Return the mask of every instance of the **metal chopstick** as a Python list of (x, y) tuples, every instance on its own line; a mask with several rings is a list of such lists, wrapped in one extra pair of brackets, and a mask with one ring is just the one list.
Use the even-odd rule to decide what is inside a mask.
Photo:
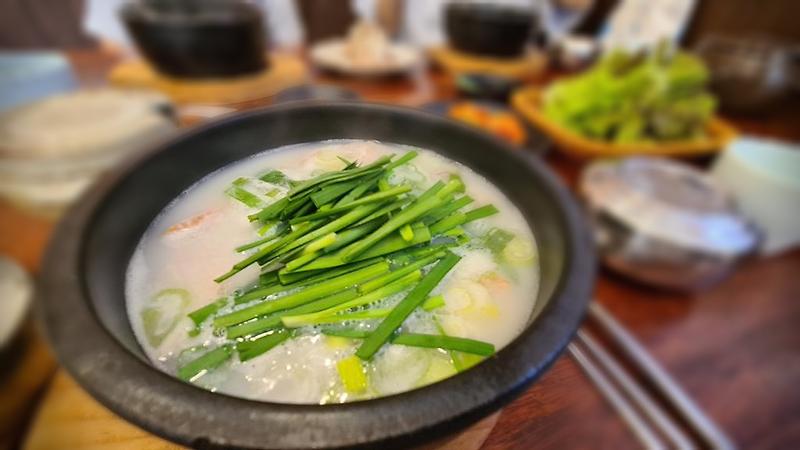
[(697, 447), (687, 435), (674, 422), (627, 373), (596, 341), (583, 330), (579, 330), (577, 336), (579, 341), (599, 364), (606, 371), (640, 408), (652, 423), (656, 425), (673, 444), (671, 448), (686, 450), (696, 449)]
[(573, 358), (628, 425), (643, 445), (648, 449), (658, 450), (667, 448), (662, 441), (611, 382), (607, 378), (603, 373), (598, 370), (595, 366), (574, 343), (570, 343), (568, 348)]
[(731, 450), (737, 448), (730, 439), (700, 408), (628, 332), (597, 301), (590, 303), (589, 312), (590, 316), (596, 321), (641, 372), (663, 395), (666, 400), (687, 419), (688, 423), (692, 426), (711, 448), (722, 450)]

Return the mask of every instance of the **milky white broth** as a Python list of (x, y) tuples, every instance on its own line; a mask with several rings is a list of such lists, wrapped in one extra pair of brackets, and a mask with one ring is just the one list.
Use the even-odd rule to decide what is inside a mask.
[[(366, 165), (386, 154), (403, 155), (411, 148), (366, 141), (329, 141), (288, 147), (242, 160), (213, 173), (184, 192), (159, 215), (141, 241), (129, 265), (126, 286), (127, 305), (134, 332), (149, 358), (163, 371), (175, 375), (181, 351), (198, 346), (213, 348), (226, 342), (225, 336), (215, 336), (209, 319), (199, 335), (190, 338), (187, 333), (195, 327), (186, 313), (255, 284), (260, 273), (257, 263), (220, 284), (212, 281), (246, 256), (235, 252), (235, 248), (258, 238), (259, 223), (250, 223), (246, 217), (260, 209), (248, 207), (224, 193), (234, 180), (245, 176), (256, 177), (271, 170), (280, 170), (293, 180), (304, 180), (323, 172), (344, 168), (336, 155)], [(402, 331), (438, 335), (432, 316), (436, 317), (448, 335), (475, 339), (491, 343), (499, 350), (521, 332), (531, 315), (538, 287), (538, 258), (520, 266), (507, 266), (481, 245), (484, 234), (494, 226), (513, 233), (535, 253), (534, 237), (519, 211), (493, 185), (464, 166), (426, 150), (414, 149), (421, 154), (411, 162), (425, 178), (413, 191), (417, 194), (454, 172), (462, 177), (468, 195), (476, 200), (466, 210), (493, 203), (501, 213), (463, 226), (471, 242), (452, 250), (463, 258), (430, 295), (443, 294), (446, 306), (428, 312), (418, 309), (403, 323)], [(246, 398), (283, 403), (335, 403), (399, 393), (455, 374), (449, 354), (444, 351), (386, 344), (366, 367), (369, 389), (357, 397), (346, 392), (337, 372), (337, 362), (354, 354), (359, 341), (328, 337), (305, 327), (299, 336), (244, 364), (234, 356), (230, 362), (193, 380), (195, 384), (215, 391)], [(163, 306), (165, 314), (180, 314), (181, 320), (155, 349), (148, 343), (140, 314), (156, 293), (174, 287), (190, 292), (186, 307), (175, 301)], [(396, 169), (390, 181), (397, 185), (409, 176), (419, 181), (421, 177), (405, 166)], [(368, 330), (378, 325), (380, 319), (347, 324)], [(405, 292), (381, 302), (390, 307), (404, 297)], [(249, 306), (229, 304), (221, 313)]]

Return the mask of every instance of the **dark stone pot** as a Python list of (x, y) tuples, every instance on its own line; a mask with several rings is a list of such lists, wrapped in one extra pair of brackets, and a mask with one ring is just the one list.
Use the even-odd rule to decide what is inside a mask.
[(242, 76), (259, 72), (269, 68), (269, 62), (266, 57), (267, 45), (262, 12), (258, 7), (241, 1), (207, 0), (186, 0), (174, 1), (139, 0), (124, 5), (120, 12), (120, 16), (140, 53), (162, 74), (174, 78), (193, 79), (220, 78)]
[[(198, 125), (119, 167), (92, 188), (61, 222), (47, 253), (38, 290), (38, 311), (56, 355), (72, 377), (98, 401), (129, 421), (168, 440), (195, 447), (263, 449), (406, 448), (459, 431), (505, 405), (526, 390), (559, 356), (580, 324), (592, 293), (596, 259), (588, 231), (573, 197), (538, 159), (524, 154), (488, 134), (452, 120), (416, 110), (375, 104), (321, 103), (297, 102), (234, 114)], [(541, 267), (541, 287), (527, 328), (512, 343), (478, 366), (434, 385), (385, 398), (342, 405), (292, 405), (258, 402), (212, 393), (170, 377), (151, 366), (135, 338), (126, 314), (124, 284), (128, 262), (140, 238), (162, 209), (189, 186), (219, 168), (266, 149), (333, 138), (372, 139), (427, 148), (469, 166), (498, 186), (520, 209), (537, 237)]]
[(524, 8), (486, 3), (452, 3), (447, 6), (445, 13), (445, 25), (447, 37), (451, 47), (462, 52), (480, 56), (509, 59), (517, 58), (523, 55), (527, 44), (533, 33), (538, 32), (538, 20), (532, 11)]

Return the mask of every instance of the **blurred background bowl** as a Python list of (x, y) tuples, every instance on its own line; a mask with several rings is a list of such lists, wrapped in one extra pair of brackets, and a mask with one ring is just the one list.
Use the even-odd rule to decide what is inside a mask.
[(263, 13), (257, 6), (245, 1), (201, 0), (175, 0), (169, 1), (140, 0), (125, 4), (121, 11), (121, 16), (140, 53), (163, 75), (179, 78), (211, 78), (241, 76), (258, 72), (268, 68), (266, 37), (263, 21)]
[(736, 141), (717, 158), (711, 170), (711, 177), (728, 189), (736, 198), (743, 213), (757, 224), (764, 231), (764, 241), (761, 250), (764, 255), (773, 255), (800, 245), (800, 147), (777, 141), (752, 138), (743, 138)]
[(539, 25), (533, 10), (527, 8), (487, 3), (452, 3), (447, 5), (445, 13), (446, 34), (450, 45), (456, 50), (466, 53), (483, 56), (499, 58), (517, 58), (524, 54), (528, 41)]
[(0, 114), (0, 194), (18, 207), (46, 218), (57, 218), (71, 202), (87, 189), (98, 176), (126, 156), (169, 134), (176, 128), (175, 119), (171, 114), (171, 106), (163, 96), (149, 91), (133, 91), (111, 88), (71, 92), (23, 105)]
[(719, 100), (723, 110), (730, 113), (754, 115), (772, 112), (787, 102), (799, 85), (800, 68), (796, 61), (800, 48), (785, 47), (768, 41), (756, 39), (743, 39), (713, 36), (709, 36), (699, 43), (696, 50), (711, 70), (711, 88)]
[(595, 232), (595, 237), (604, 264), (615, 272), (645, 284), (676, 291), (692, 291), (708, 287), (722, 280), (734, 270), (745, 257), (754, 253), (761, 241), (760, 231), (741, 215), (732, 196), (724, 188), (697, 169), (679, 162), (660, 158), (634, 157), (621, 160), (606, 160), (593, 163), (581, 174), (580, 189)]

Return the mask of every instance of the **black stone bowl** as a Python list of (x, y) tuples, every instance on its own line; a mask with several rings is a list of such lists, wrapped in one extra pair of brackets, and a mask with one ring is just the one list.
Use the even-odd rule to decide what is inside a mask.
[(161, 74), (174, 78), (193, 79), (216, 78), (241, 76), (259, 72), (268, 68), (266, 36), (263, 23), (263, 13), (254, 5), (241, 1), (207, 0), (140, 0), (125, 4), (119, 13), (131, 37), (139, 51)]
[(451, 47), (459, 51), (480, 56), (500, 58), (516, 58), (523, 55), (527, 44), (533, 33), (539, 31), (533, 27), (539, 25), (532, 9), (487, 3), (452, 3), (447, 5), (445, 13), (446, 36)]
[[(55, 353), (71, 376), (99, 402), (129, 421), (168, 440), (198, 448), (276, 449), (405, 448), (446, 436), (472, 424), (522, 394), (559, 356), (580, 324), (591, 295), (595, 269), (593, 245), (575, 200), (540, 160), (520, 153), (491, 135), (431, 113), (377, 104), (295, 102), (226, 116), (196, 126), (119, 167), (96, 184), (62, 221), (48, 249), (38, 288), (38, 312)], [(291, 144), (341, 138), (369, 139), (428, 148), (470, 167), (496, 184), (521, 211), (537, 237), (542, 278), (536, 306), (527, 327), (514, 341), (481, 364), (454, 377), (423, 388), (385, 398), (340, 405), (293, 405), (258, 402), (210, 392), (160, 372), (150, 364), (132, 332), (126, 311), (124, 290), (126, 267), (140, 239), (154, 218), (181, 192), (211, 172), (253, 154)]]

